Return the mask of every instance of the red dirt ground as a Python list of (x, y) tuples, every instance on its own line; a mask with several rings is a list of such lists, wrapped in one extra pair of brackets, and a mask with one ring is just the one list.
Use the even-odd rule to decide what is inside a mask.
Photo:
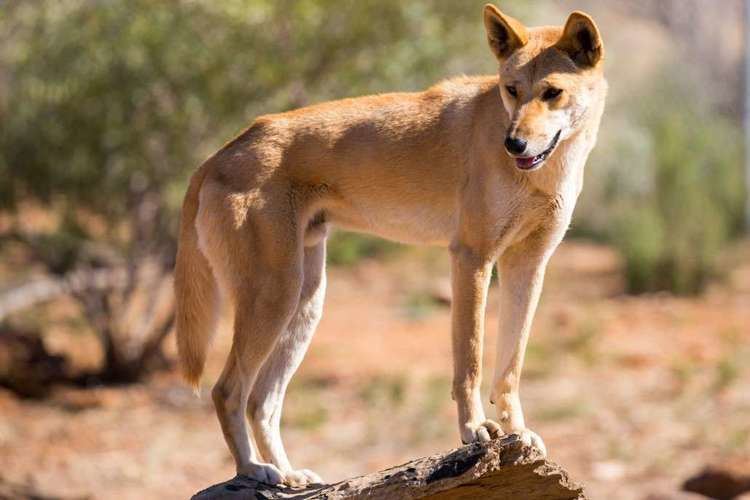
[[(606, 247), (573, 242), (564, 244), (553, 259), (528, 352), (521, 393), (528, 424), (545, 439), (551, 459), (564, 465), (595, 499), (671, 499), (699, 498), (679, 491), (682, 481), (716, 458), (750, 455), (750, 252), (745, 244), (728, 262), (733, 263), (729, 280), (715, 285), (701, 298), (675, 298), (668, 295), (623, 296), (618, 258)], [(446, 256), (417, 250), (385, 263), (365, 262), (353, 268), (331, 270), (325, 315), (307, 358), (291, 386), (285, 407), (284, 436), (293, 463), (316, 470), (329, 481), (386, 467), (459, 444), (450, 392), (449, 309), (434, 298), (444, 295), (448, 273)], [(221, 436), (206, 390), (219, 373), (230, 339), (225, 332), (218, 337), (209, 361), (202, 399), (196, 399), (173, 372), (161, 374), (140, 385), (87, 389), (58, 388), (48, 401), (20, 400), (8, 392), (0, 392), (0, 482), (21, 484), (53, 496), (130, 499), (185, 498), (200, 489), (233, 475), (233, 464)], [(80, 366), (94, 364), (99, 354), (91, 338), (62, 328), (51, 331), (45, 340), (52, 348), (71, 354)], [(498, 317), (492, 294), (487, 325), (486, 378), (491, 377)]]

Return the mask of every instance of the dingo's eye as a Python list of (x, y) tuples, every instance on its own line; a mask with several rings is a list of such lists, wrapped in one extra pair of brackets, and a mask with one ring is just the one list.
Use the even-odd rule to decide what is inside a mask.
[(554, 99), (558, 97), (562, 92), (562, 90), (560, 89), (549, 87), (542, 95), (542, 100), (547, 101), (553, 100)]
[(508, 93), (509, 94), (513, 97), (517, 97), (517, 90), (515, 86), (506, 86), (505, 88)]

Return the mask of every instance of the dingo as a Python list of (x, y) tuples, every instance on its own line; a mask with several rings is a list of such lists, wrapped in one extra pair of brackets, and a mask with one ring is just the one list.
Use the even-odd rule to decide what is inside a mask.
[[(303, 358), (321, 314), (325, 288), (325, 247), (329, 224), (400, 241), (449, 247), (452, 259), (452, 340), (454, 360), (453, 398), (456, 402), (461, 441), (484, 441), (505, 433), (517, 433), (544, 451), (543, 440), (526, 428), (519, 398), (519, 378), (531, 323), (541, 290), (546, 264), (565, 232), (582, 185), (584, 164), (595, 143), (608, 85), (603, 76), (603, 48), (600, 34), (592, 19), (584, 13), (572, 12), (564, 27), (529, 28), (488, 4), (483, 13), (489, 45), (499, 62), (499, 76), (451, 78), (421, 93), (395, 93), (329, 102), (289, 112), (259, 117), (248, 129), (205, 162), (193, 176), (184, 201), (175, 276), (178, 347), (184, 373), (190, 383), (198, 385), (222, 296), (232, 302), (235, 311), (233, 343), (225, 368), (212, 393), (219, 421), (239, 473), (272, 484), (302, 485), (321, 480), (313, 471), (292, 469), (278, 431), (286, 386)], [(481, 366), (486, 296), (492, 267), (497, 262), (500, 279), (501, 323), (491, 401), (497, 406), (497, 421), (486, 419), (480, 396)], [(247, 420), (251, 425), (255, 448), (249, 439)]]

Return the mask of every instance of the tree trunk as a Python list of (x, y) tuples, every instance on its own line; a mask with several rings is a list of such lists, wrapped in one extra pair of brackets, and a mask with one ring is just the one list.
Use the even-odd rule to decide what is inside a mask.
[(103, 365), (94, 378), (110, 382), (132, 382), (138, 380), (151, 369), (166, 365), (161, 348), (163, 340), (171, 330), (174, 318), (174, 303), (172, 289), (171, 267), (154, 257), (145, 257), (127, 268), (121, 265), (96, 268), (80, 267), (62, 276), (48, 275), (33, 278), (27, 282), (0, 290), (0, 324), (12, 314), (68, 295), (74, 297), (81, 305), (87, 320), (100, 339), (103, 353)]
[(129, 286), (115, 290), (108, 291), (92, 290), (77, 297), (84, 306), (88, 319), (100, 337), (104, 354), (104, 364), (99, 377), (106, 382), (125, 383), (136, 381), (153, 369), (167, 364), (160, 349), (164, 339), (172, 329), (174, 318), (174, 303), (171, 275), (158, 259), (143, 259), (134, 266)]
[(271, 486), (240, 476), (197, 493), (192, 500), (236, 500), (265, 499), (305, 500), (322, 499), (330, 500), (363, 498), (384, 500), (426, 498), (433, 499), (506, 499), (547, 500), (586, 499), (582, 487), (572, 481), (561, 467), (544, 459), (537, 449), (525, 445), (517, 435), (511, 435), (485, 443), (475, 443), (447, 452), (413, 460), (403, 465), (329, 485), (316, 485), (301, 489)]

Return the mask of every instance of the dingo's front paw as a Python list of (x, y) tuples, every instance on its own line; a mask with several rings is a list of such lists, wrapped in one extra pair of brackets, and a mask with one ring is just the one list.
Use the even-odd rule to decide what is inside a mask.
[(238, 468), (237, 473), (263, 483), (274, 485), (280, 484), (284, 482), (285, 477), (275, 465), (264, 463), (253, 463), (255, 462), (244, 465)]
[(488, 419), (478, 424), (466, 423), (461, 428), (461, 439), (464, 444), (468, 444), (474, 442), (486, 442), (502, 435), (501, 426), (497, 423)]
[(292, 470), (285, 472), (285, 484), (294, 487), (304, 487), (310, 484), (323, 484), (323, 480), (315, 473), (307, 469), (302, 469), (300, 470)]
[(540, 436), (534, 432), (528, 429), (524, 429), (520, 430), (515, 430), (511, 433), (519, 436), (525, 445), (534, 447), (538, 449), (542, 454), (545, 458), (547, 455), (546, 447)]

